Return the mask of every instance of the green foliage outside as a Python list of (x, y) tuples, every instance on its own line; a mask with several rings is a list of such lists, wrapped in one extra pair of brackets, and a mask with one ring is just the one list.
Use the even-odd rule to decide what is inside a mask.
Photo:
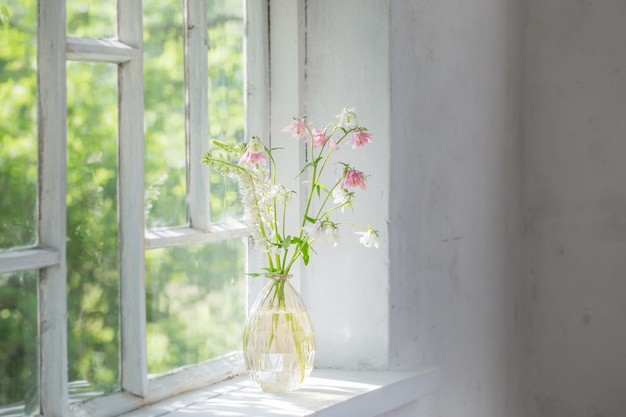
[[(68, 370), (72, 398), (82, 398), (119, 389), (119, 290), (117, 222), (117, 71), (114, 64), (67, 63), (68, 138), (67, 200)], [(148, 373), (156, 374), (217, 357), (239, 348), (244, 312), (243, 264), (244, 246), (240, 239), (226, 242), (146, 251), (146, 287), (148, 342)], [(37, 163), (36, 0), (9, 0), (0, 2), (0, 250), (36, 245)], [(145, 204), (147, 228), (182, 226), (187, 225), (184, 122), (182, 0), (144, 0), (145, 78)], [(36, 272), (0, 275), (0, 416), (14, 404), (36, 404), (36, 357), (37, 305)], [(208, 1), (210, 86), (209, 121), (212, 138), (242, 141), (244, 116), (241, 0)], [(110, 37), (114, 35), (115, 1), (88, 0), (67, 2), (67, 33), (71, 36)], [(241, 216), (235, 184), (211, 173), (211, 216), (215, 221)]]
[(36, 343), (37, 337), (37, 274), (35, 270), (22, 273), (0, 275), (0, 416), (3, 415), (3, 406), (14, 403), (24, 403), (26, 412), (35, 412), (38, 405), (38, 378), (37, 363), (38, 351)]

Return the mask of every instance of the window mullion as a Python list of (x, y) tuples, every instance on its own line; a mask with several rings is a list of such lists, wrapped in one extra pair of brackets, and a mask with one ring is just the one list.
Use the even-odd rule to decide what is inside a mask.
[(39, 320), (40, 354), (39, 369), (41, 413), (48, 417), (63, 417), (67, 408), (68, 390), (67, 374), (66, 271), (65, 253), (66, 247), (66, 83), (65, 43), (65, 0), (38, 0), (37, 52), (39, 155), (39, 245), (57, 252), (60, 263), (40, 270), (39, 291)]
[(188, 194), (188, 211), (190, 227), (197, 230), (208, 231), (210, 227), (209, 200), (209, 177), (207, 167), (200, 162), (200, 156), (208, 150), (209, 123), (208, 118), (208, 75), (207, 22), (207, 6), (205, 0), (185, 0), (184, 5), (185, 59), (186, 132), (188, 172), (187, 176)]
[(119, 65), (118, 79), (119, 91), (119, 173), (118, 177), (119, 213), (120, 302), (121, 354), (121, 388), (137, 396), (145, 396), (147, 386), (146, 331), (144, 269), (144, 187), (143, 86), (142, 27), (142, 8), (140, 0), (118, 0), (118, 40), (138, 51), (137, 57)]

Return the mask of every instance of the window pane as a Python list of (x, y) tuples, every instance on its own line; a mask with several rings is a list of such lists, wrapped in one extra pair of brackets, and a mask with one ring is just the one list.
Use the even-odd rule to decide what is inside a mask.
[(148, 228), (157, 228), (187, 225), (186, 199), (186, 168), (184, 86), (183, 15), (181, 0), (144, 0), (144, 43), (145, 137), (146, 224)]
[[(208, 3), (208, 37), (209, 49), (208, 54), (210, 83), (209, 88), (209, 111), (210, 133), (211, 138), (226, 141), (244, 142), (244, 109), (243, 66), (243, 0), (216, 0)], [(243, 209), (239, 202), (237, 186), (235, 182), (212, 171), (210, 178), (211, 186), (211, 194), (210, 205), (212, 222), (217, 222), (229, 219), (242, 217)]]
[(37, 8), (35, 0), (8, 0), (0, 3), (0, 197), (0, 249), (34, 244), (36, 239), (37, 157), (36, 86), (36, 12)]
[(178, 367), (203, 362), (241, 348), (241, 339), (245, 310), (244, 245), (241, 239), (202, 245), (151, 250), (146, 253), (147, 278), (148, 360), (148, 373), (159, 374)]
[(38, 411), (38, 326), (37, 322), (38, 318), (37, 291), (38, 276), (36, 271), (0, 275), (0, 416), (23, 416)]
[(68, 36), (99, 38), (115, 38), (117, 30), (116, 31), (117, 0), (66, 0), (66, 8), (67, 32)]
[(115, 65), (101, 64), (69, 63), (67, 67), (68, 115), (67, 222), (68, 336), (70, 394), (74, 400), (80, 396), (113, 391), (119, 387), (119, 329), (117, 191), (117, 69)]

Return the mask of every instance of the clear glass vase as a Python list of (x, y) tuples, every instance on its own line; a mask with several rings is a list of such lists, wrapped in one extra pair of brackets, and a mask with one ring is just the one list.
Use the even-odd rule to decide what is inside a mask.
[(298, 390), (313, 368), (315, 349), (315, 341), (313, 327), (308, 310), (299, 294), (288, 281), (291, 276), (268, 276), (268, 282), (257, 297), (244, 327), (243, 350), (246, 367), (251, 377), (263, 391), (277, 393)]

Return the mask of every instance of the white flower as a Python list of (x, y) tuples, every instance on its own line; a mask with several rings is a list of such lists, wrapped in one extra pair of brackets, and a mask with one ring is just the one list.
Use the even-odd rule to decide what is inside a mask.
[(349, 208), (352, 207), (352, 201), (354, 193), (349, 191), (344, 188), (340, 187), (334, 189), (332, 193), (333, 199), (333, 203), (342, 206), (340, 211), (344, 212), (345, 208)]
[(348, 192), (347, 190), (341, 187), (337, 188), (335, 188), (332, 193), (333, 199), (333, 203), (338, 204), (344, 204), (348, 202), (349, 201)]
[(357, 127), (357, 117), (355, 113), (355, 107), (345, 107), (340, 114), (335, 116), (340, 119), (339, 124), (345, 127)]
[(336, 247), (340, 242), (340, 238), (337, 226), (331, 222), (327, 222), (323, 229), (323, 240), (334, 247)]
[(276, 198), (278, 202), (282, 204), (286, 204), (290, 201), (292, 196), (295, 192), (291, 190), (288, 189), (282, 185), (278, 185), (273, 187), (272, 193), (273, 191), (273, 198)]
[(356, 232), (354, 233), (362, 235), (358, 242), (362, 243), (366, 247), (370, 248), (375, 247), (373, 248), (378, 248), (382, 242), (378, 235), (378, 231), (369, 228), (367, 232)]
[(316, 240), (323, 241), (335, 247), (340, 243), (339, 229), (334, 223), (330, 221), (325, 220), (319, 222), (315, 224), (308, 224), (302, 229), (309, 235)]

